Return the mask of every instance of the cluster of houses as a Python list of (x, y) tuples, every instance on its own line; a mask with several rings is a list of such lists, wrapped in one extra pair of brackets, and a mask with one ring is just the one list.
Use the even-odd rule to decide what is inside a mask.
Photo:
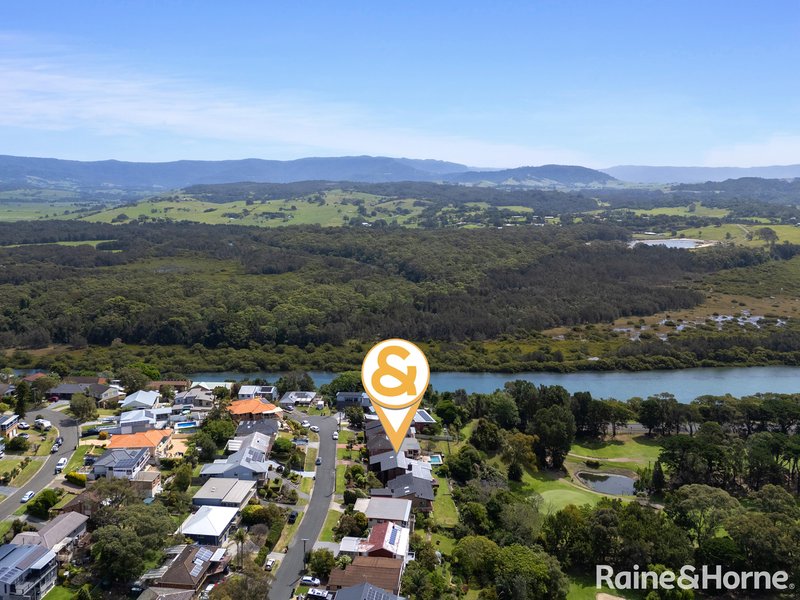
[(379, 420), (372, 409), (368, 396), (363, 393), (339, 392), (336, 399), (337, 410), (343, 411), (350, 406), (362, 407), (367, 415), (365, 425), (365, 443), (369, 459), (369, 468), (385, 487), (370, 490), (370, 498), (357, 499), (353, 510), (366, 514), (369, 530), (367, 537), (343, 537), (333, 553), (352, 557), (352, 562), (344, 569), (333, 569), (327, 583), (327, 598), (339, 600), (361, 600), (369, 598), (384, 600), (395, 600), (399, 598), (401, 580), (406, 564), (415, 557), (410, 548), (410, 539), (414, 526), (413, 510), (432, 512), (434, 497), (438, 483), (433, 474), (429, 457), (423, 455), (416, 435), (436, 422), (426, 410), (418, 410), (399, 451), (395, 452)]

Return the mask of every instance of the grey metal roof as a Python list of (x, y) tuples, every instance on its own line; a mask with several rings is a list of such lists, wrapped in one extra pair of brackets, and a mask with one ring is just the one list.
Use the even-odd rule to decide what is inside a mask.
[(42, 526), (37, 532), (24, 532), (17, 535), (11, 543), (35, 544), (42, 545), (48, 549), (52, 549), (66, 538), (70, 536), (88, 520), (88, 517), (78, 512), (67, 512), (59, 515), (55, 518)]
[(0, 582), (8, 584), (12, 584), (29, 569), (41, 563), (45, 564), (51, 560), (55, 560), (55, 554), (50, 550), (42, 546), (34, 545), (17, 545), (12, 543), (3, 545), (0, 549)]
[(371, 495), (378, 496), (404, 497), (411, 494), (422, 499), (433, 501), (434, 497), (433, 485), (431, 481), (417, 477), (410, 473), (406, 473), (395, 478), (389, 481), (385, 488), (371, 490)]
[(256, 485), (254, 481), (249, 481), (230, 478), (211, 478), (201, 487), (193, 497), (193, 501), (218, 500), (228, 503), (240, 504), (252, 493)]
[(334, 600), (403, 600), (402, 598), (368, 583), (357, 585), (339, 590), (334, 597)]
[(138, 449), (124, 449), (120, 448), (107, 450), (94, 464), (95, 467), (99, 466), (103, 467), (124, 469), (131, 468), (140, 462), (144, 454), (149, 454), (148, 450), (144, 448)]

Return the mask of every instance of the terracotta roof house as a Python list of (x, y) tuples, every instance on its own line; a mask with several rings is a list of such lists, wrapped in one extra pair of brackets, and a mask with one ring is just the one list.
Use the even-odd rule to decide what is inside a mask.
[(105, 385), (109, 383), (107, 377), (91, 376), (65, 376), (61, 381), (65, 383), (88, 384), (98, 384)]
[(119, 448), (134, 449), (145, 448), (149, 450), (152, 458), (159, 458), (165, 456), (171, 444), (173, 430), (168, 428), (166, 429), (153, 429), (136, 433), (122, 434), (114, 434), (106, 448), (111, 449), (115, 449)]
[(344, 537), (341, 541), (338, 553), (353, 556), (362, 556), (381, 557), (399, 559), (406, 561), (409, 554), (409, 546), (410, 532), (408, 528), (398, 526), (390, 522), (384, 522), (372, 528), (367, 538)]
[(57, 513), (61, 514), (71, 512), (77, 512), (90, 518), (97, 510), (100, 506), (100, 499), (97, 493), (90, 489), (82, 492), (63, 506), (59, 508), (55, 508), (51, 509), (51, 513)]
[(334, 591), (365, 583), (367, 583), (391, 593), (398, 594), (404, 565), (403, 560), (379, 557), (356, 556), (351, 564), (344, 569), (334, 569), (331, 573), (328, 583), (328, 590)]
[(32, 383), (37, 380), (39, 379), (47, 376), (47, 374), (40, 372), (36, 372), (23, 377), (23, 381), (27, 382), (28, 383)]
[(259, 398), (244, 400), (238, 400), (233, 402), (228, 406), (228, 410), (236, 422), (247, 420), (256, 420), (272, 418), (280, 418), (283, 410), (273, 404), (263, 401)]

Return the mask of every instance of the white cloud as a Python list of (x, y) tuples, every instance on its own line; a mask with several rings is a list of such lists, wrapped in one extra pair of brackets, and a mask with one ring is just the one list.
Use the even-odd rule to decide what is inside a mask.
[(724, 147), (718, 147), (711, 150), (706, 154), (705, 166), (719, 166), (742, 167), (783, 165), (800, 163), (800, 135), (782, 134), (776, 134), (766, 140), (746, 143), (742, 143)]
[[(560, 148), (486, 141), (422, 130), (386, 122), (362, 106), (329, 102), (290, 91), (275, 90), (265, 96), (257, 96), (250, 90), (229, 89), (208, 82), (148, 75), (103, 60), (59, 54), (36, 55), (27, 50), (19, 37), (0, 34), (0, 49), (6, 58), (0, 59), (0, 127), (42, 132), (75, 132), (105, 139), (105, 148), (109, 137), (154, 139), (154, 143), (168, 140), (175, 145), (173, 159), (178, 159), (188, 143), (210, 149), (216, 141), (225, 146), (238, 143), (250, 153), (261, 150), (264, 158), (292, 158), (309, 155), (370, 154), (444, 159), (482, 166), (513, 166), (554, 162), (578, 164), (589, 162), (584, 155)], [(114, 157), (148, 161), (147, 156)]]

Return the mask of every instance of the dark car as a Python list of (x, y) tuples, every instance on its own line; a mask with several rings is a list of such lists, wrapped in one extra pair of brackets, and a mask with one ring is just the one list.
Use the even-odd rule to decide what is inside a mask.
[(294, 407), (290, 405), (288, 405), (283, 407), (284, 411), (288, 412), (292, 412), (294, 411)]
[(64, 439), (62, 436), (58, 436), (55, 440), (54, 444), (55, 443), (61, 445), (64, 443)]
[(85, 466), (89, 466), (94, 464), (96, 460), (96, 457), (90, 456), (86, 455), (88, 456), (84, 456), (84, 464)]
[(99, 429), (95, 428), (91, 428), (82, 432), (81, 437), (88, 437), (94, 435), (98, 435), (99, 433)]
[(297, 519), (299, 513), (297, 511), (293, 511), (289, 514), (288, 519), (288, 523), (291, 524), (295, 523)]

